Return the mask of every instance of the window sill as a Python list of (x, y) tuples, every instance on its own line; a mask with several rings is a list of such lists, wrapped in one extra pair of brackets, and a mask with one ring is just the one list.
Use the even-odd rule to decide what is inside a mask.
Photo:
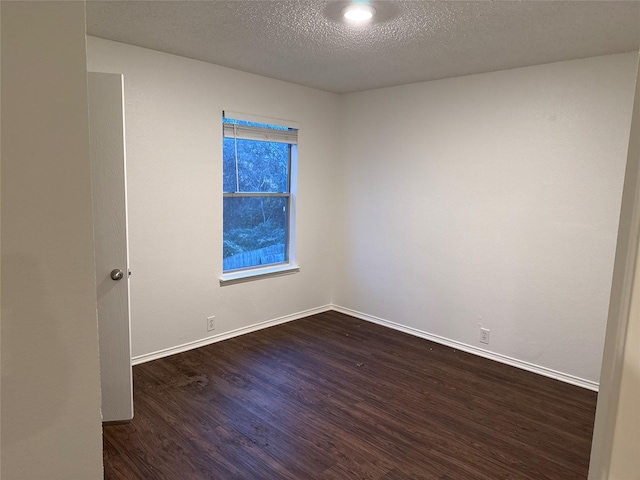
[(256, 269), (245, 270), (234, 273), (223, 274), (220, 278), (220, 286), (224, 286), (267, 278), (297, 273), (301, 270), (299, 266), (290, 264), (281, 265)]

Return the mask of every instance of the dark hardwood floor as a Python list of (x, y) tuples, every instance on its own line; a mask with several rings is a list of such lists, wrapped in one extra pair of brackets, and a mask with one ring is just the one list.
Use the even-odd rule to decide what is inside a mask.
[(334, 312), (327, 312), (134, 367), (134, 391), (135, 419), (126, 425), (104, 427), (104, 462), (106, 479), (371, 479), (397, 480), (412, 479), (561, 480), (586, 479), (596, 401), (595, 393)]

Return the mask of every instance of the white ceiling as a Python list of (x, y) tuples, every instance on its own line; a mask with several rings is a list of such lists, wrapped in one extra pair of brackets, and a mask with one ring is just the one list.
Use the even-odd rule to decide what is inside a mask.
[(342, 93), (587, 57), (638, 50), (640, 46), (640, 1), (371, 1), (378, 14), (367, 27), (355, 27), (342, 20), (340, 11), (349, 2), (308, 0), (147, 1), (91, 1), (87, 1), (87, 34), (179, 55), (328, 91)]

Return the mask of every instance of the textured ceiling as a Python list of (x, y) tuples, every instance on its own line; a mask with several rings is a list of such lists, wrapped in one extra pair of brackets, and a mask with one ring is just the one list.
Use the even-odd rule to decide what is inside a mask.
[(179, 55), (328, 91), (342, 93), (587, 57), (638, 50), (640, 46), (640, 1), (371, 1), (378, 14), (366, 28), (350, 25), (341, 19), (340, 11), (349, 2), (331, 1), (230, 0), (226, 1), (89, 1), (87, 5), (87, 34)]

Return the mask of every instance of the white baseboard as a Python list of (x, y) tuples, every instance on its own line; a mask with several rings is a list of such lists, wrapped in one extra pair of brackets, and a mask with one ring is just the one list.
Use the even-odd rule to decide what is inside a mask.
[(259, 323), (248, 326), (195, 341), (137, 356), (132, 357), (132, 365), (136, 365), (180, 353), (197, 348), (242, 335), (270, 327), (302, 318), (333, 309), (331, 305), (326, 305), (315, 308)]
[(333, 310), (367, 321), (400, 331), (485, 358), (558, 380), (570, 384), (598, 392), (599, 384), (594, 382), (520, 360), (426, 332), (354, 310), (336, 305), (330, 304), (259, 323), (195, 341), (137, 356), (132, 358), (132, 365), (136, 365), (176, 354), (277, 325), (327, 311)]
[(370, 315), (347, 308), (336, 305), (330, 305), (331, 309), (360, 319), (374, 323), (400, 331), (444, 345), (502, 363), (558, 380), (570, 384), (594, 391), (598, 391), (599, 385), (598, 383), (560, 372), (507, 356), (489, 351), (436, 335)]

